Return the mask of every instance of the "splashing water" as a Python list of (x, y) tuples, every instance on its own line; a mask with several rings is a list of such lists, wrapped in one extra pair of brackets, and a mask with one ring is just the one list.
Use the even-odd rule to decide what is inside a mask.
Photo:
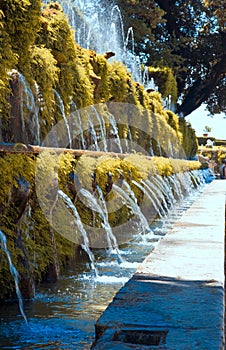
[(160, 217), (161, 219), (162, 217), (162, 215), (160, 211), (161, 205), (160, 201), (158, 199), (154, 193), (152, 193), (152, 197), (145, 188), (140, 184), (136, 181), (132, 180), (132, 183), (142, 191), (147, 197), (153, 206), (155, 210)]
[[(33, 94), (25, 78), (22, 73), (19, 73), (20, 81), (23, 86), (24, 93), (26, 98), (26, 108), (31, 112), (32, 116), (31, 121), (33, 125), (30, 126), (30, 129), (33, 133), (34, 140), (32, 141), (36, 144), (40, 145), (41, 141), (40, 140), (40, 125), (39, 121), (38, 112), (39, 112), (37, 103), (35, 103), (35, 99)], [(25, 126), (24, 117), (23, 119), (22, 117), (22, 122), (23, 132), (25, 128)], [(38, 87), (36, 83), (35, 86), (36, 92), (38, 92)], [(23, 106), (21, 106), (21, 111), (23, 108)]]
[(98, 112), (94, 106), (91, 106), (91, 109), (94, 113), (94, 118), (95, 116), (97, 120), (99, 125), (101, 138), (103, 145), (103, 151), (106, 152), (107, 152), (107, 147), (106, 136), (106, 132), (104, 120), (101, 120), (101, 117)]
[(137, 199), (135, 195), (127, 181), (123, 180), (122, 188), (123, 187), (125, 187), (125, 189), (131, 197), (133, 201), (137, 204)]
[(69, 197), (61, 190), (57, 190), (59, 195), (65, 202), (72, 211), (76, 219), (76, 223), (83, 238), (84, 244), (83, 242), (82, 247), (87, 254), (88, 254), (91, 264), (91, 266), (95, 273), (96, 277), (98, 277), (98, 271), (95, 265), (94, 258), (94, 256), (92, 252), (89, 247), (89, 239), (87, 235), (86, 231), (83, 226), (81, 219), (76, 208)]
[(58, 100), (61, 113), (64, 120), (65, 126), (67, 131), (69, 144), (69, 147), (72, 148), (72, 142), (70, 130), (69, 124), (67, 118), (65, 114), (65, 110), (63, 101), (59, 93), (54, 89), (54, 92)]
[(88, 113), (87, 111), (86, 113), (88, 117), (88, 123), (90, 128), (91, 142), (90, 148), (94, 150), (95, 151), (100, 151), (100, 149), (98, 143), (98, 139), (97, 134), (95, 129), (93, 120), (92, 119)]
[(158, 213), (160, 217), (164, 216), (167, 214), (168, 210), (167, 204), (165, 198), (163, 194), (150, 180), (146, 179), (147, 180), (142, 180), (141, 183), (142, 184), (144, 189), (146, 189), (148, 195), (152, 197), (154, 202), (154, 204), (156, 207), (157, 213)]
[[(70, 105), (71, 107), (71, 116), (72, 114), (76, 122), (76, 126), (80, 132), (79, 136), (80, 136), (81, 139), (81, 143), (82, 149), (86, 150), (85, 139), (83, 133), (82, 121), (80, 113), (74, 101), (71, 101)], [(76, 131), (75, 125), (74, 127), (74, 131)]]
[[(147, 69), (145, 73), (141, 67), (141, 60), (135, 53), (134, 35), (132, 26), (129, 28), (126, 35), (121, 11), (118, 5), (113, 1), (109, 4), (108, 2), (101, 0), (92, 1), (88, 0), (84, 1), (76, 0), (67, 1), (63, 0), (57, 0), (62, 6), (64, 12), (68, 17), (70, 24), (75, 31), (75, 41), (82, 47), (96, 51), (97, 53), (104, 54), (107, 52), (115, 52), (114, 60), (119, 61), (124, 63), (133, 76), (134, 80), (142, 84), (144, 80), (143, 75), (146, 74), (146, 84), (148, 88), (151, 85), (147, 76)], [(46, 4), (50, 2), (50, 0), (44, 0), (43, 3)]]
[(117, 146), (119, 150), (119, 153), (123, 153), (123, 152), (120, 139), (118, 132), (118, 129), (116, 121), (114, 116), (110, 113), (108, 113), (108, 119), (112, 129), (112, 134), (113, 134), (115, 138), (114, 139)]
[[(114, 184), (113, 185), (113, 189), (121, 195), (130, 205), (130, 207), (134, 215), (138, 215), (138, 218), (139, 216), (142, 232), (143, 233), (150, 232), (150, 228), (147, 220), (143, 213), (142, 213), (140, 208), (138, 204), (121, 188), (118, 186)], [(128, 190), (128, 185), (127, 188)], [(131, 191), (132, 193), (132, 190)]]
[(19, 306), (20, 312), (26, 324), (28, 325), (28, 322), (26, 316), (24, 312), (23, 301), (19, 286), (19, 275), (11, 259), (10, 253), (7, 247), (7, 240), (5, 235), (0, 229), (0, 237), (1, 247), (5, 253), (6, 253), (9, 264), (11, 275), (13, 276), (14, 280), (17, 297), (19, 302)]
[(107, 218), (108, 216), (108, 212), (105, 199), (104, 200), (103, 192), (99, 185), (97, 185), (96, 188), (98, 192), (100, 200), (101, 200), (101, 205), (103, 206), (103, 210)]
[(98, 212), (103, 221), (102, 225), (106, 232), (106, 236), (110, 252), (116, 251), (119, 261), (122, 262), (124, 261), (119, 251), (118, 243), (117, 242), (116, 238), (113, 233), (106, 214), (98, 203), (96, 199), (90, 192), (83, 188), (79, 190), (79, 195), (80, 195), (88, 201), (88, 206), (89, 206), (91, 210), (96, 211)]
[[(138, 265), (150, 251), (154, 249), (155, 242), (151, 245), (145, 243), (141, 244), (136, 239), (136, 235), (133, 240), (128, 242), (128, 245), (121, 247), (122, 254), (127, 256), (126, 262), (119, 264), (111, 259), (105, 250), (98, 249), (95, 253), (98, 257), (96, 263), (100, 272), (99, 278), (94, 278), (93, 274), (87, 266), (86, 259), (79, 266), (79, 262), (75, 265), (68, 267), (57, 283), (50, 288), (45, 286), (39, 286), (38, 292), (27, 310), (29, 317), (29, 325), (31, 329), (25, 326), (24, 322), (12, 320), (15, 316), (13, 305), (8, 305), (0, 309), (1, 327), (0, 338), (1, 348), (6, 350), (23, 348), (30, 349), (42, 348), (55, 350), (56, 349), (79, 349), (83, 350), (91, 347), (95, 336), (94, 331), (95, 323), (121, 286), (129, 279), (136, 270)], [(189, 196), (181, 202), (177, 203), (172, 201), (175, 206), (169, 210), (167, 217), (154, 223), (152, 230), (160, 239), (171, 229), (173, 225), (190, 206), (198, 196), (204, 184), (204, 174), (194, 170), (191, 177), (195, 177), (200, 185), (198, 189), (190, 191)], [(168, 192), (169, 183), (166, 178), (159, 178), (159, 187), (164, 188), (166, 197), (172, 194)], [(163, 179), (166, 186), (162, 183)], [(175, 194), (174, 188), (172, 193)], [(170, 183), (172, 186), (172, 179)]]

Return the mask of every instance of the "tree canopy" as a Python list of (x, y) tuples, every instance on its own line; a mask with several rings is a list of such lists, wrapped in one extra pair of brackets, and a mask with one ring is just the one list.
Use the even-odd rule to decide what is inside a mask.
[(211, 114), (222, 112), (226, 113), (226, 4), (225, 0), (155, 0), (146, 1), (132, 0), (117, 0), (117, 4), (120, 6), (125, 22), (125, 27), (128, 29), (131, 25), (134, 30), (136, 45), (136, 53), (143, 59), (145, 64), (149, 66), (153, 66), (162, 67), (166, 66), (172, 68), (177, 81), (179, 97), (176, 112), (183, 116), (186, 116), (196, 109), (203, 103), (207, 104), (207, 108)]

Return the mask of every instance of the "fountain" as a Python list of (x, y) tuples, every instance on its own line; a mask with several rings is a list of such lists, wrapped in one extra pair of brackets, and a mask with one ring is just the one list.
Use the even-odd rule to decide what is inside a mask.
[[(2, 334), (5, 350), (12, 340), (12, 347), (16, 347), (18, 341), (31, 347), (37, 344), (54, 349), (69, 348), (84, 349), (93, 339), (93, 324), (120, 286), (124, 284), (136, 269), (138, 264), (156, 245), (169, 228), (167, 220), (171, 221), (171, 211), (175, 206), (176, 201), (184, 200), (184, 193), (188, 194), (187, 186), (191, 190), (204, 184), (203, 176), (191, 171), (183, 176), (174, 174), (167, 177), (148, 174), (148, 178), (140, 181), (121, 179), (121, 184), (111, 182), (110, 173), (103, 173), (109, 177), (107, 194), (104, 198), (103, 192), (107, 189), (101, 187), (93, 176), (92, 193), (84, 187), (76, 188), (73, 201), (68, 194), (65, 165), (62, 171), (62, 185), (66, 188), (65, 192), (59, 189), (54, 183), (60, 160), (51, 153), (46, 163), (40, 165), (49, 173), (47, 178), (40, 176), (40, 188), (36, 184), (36, 193), (39, 203), (45, 217), (50, 225), (50, 230), (55, 229), (60, 235), (76, 244), (80, 244), (87, 255), (81, 263), (76, 263), (76, 267), (67, 268), (56, 285), (41, 286), (34, 300), (29, 315), (36, 331), (28, 334), (24, 328), (13, 325), (10, 335), (6, 324)], [(154, 81), (148, 81), (148, 73), (145, 69), (145, 77), (141, 74), (139, 61), (134, 52), (134, 37), (132, 27), (125, 36), (120, 9), (115, 4), (106, 12), (106, 8), (102, 7), (102, 1), (70, 1), (61, 0), (62, 5), (76, 31), (76, 41), (84, 47), (103, 53), (110, 50), (116, 50), (115, 59), (128, 63), (129, 68), (136, 80), (149, 87), (154, 85)], [(74, 138), (79, 137), (82, 150), (90, 148), (96, 151), (116, 151), (122, 154), (124, 150), (119, 134), (119, 124), (123, 124), (120, 113), (118, 117), (112, 112), (115, 108), (111, 102), (109, 112), (102, 115), (95, 106), (81, 111), (71, 102), (72, 118), (67, 118), (61, 96), (54, 90), (63, 121), (54, 127), (43, 142), (43, 146), (53, 146), (52, 140), (59, 147), (72, 147)], [(140, 132), (153, 138), (159, 147), (159, 155), (171, 156), (178, 144), (169, 142), (171, 136), (170, 129), (166, 139), (161, 140), (159, 135), (165, 124), (161, 120), (155, 129), (154, 120), (152, 133), (148, 134), (145, 123), (137, 126), (137, 112), (135, 105), (123, 104), (129, 110), (123, 123), (128, 125), (126, 151), (136, 150), (135, 140), (132, 146), (134, 134)], [(131, 220), (131, 230), (137, 234), (130, 234), (130, 242), (125, 240), (119, 245), (115, 227), (111, 227), (109, 204), (107, 197), (114, 193), (118, 194), (116, 200), (120, 210), (123, 204), (135, 220)], [(92, 248), (92, 234), (96, 228), (90, 225), (87, 230), (76, 207), (76, 198), (94, 215), (101, 219), (101, 228), (98, 232), (105, 233), (108, 249)], [(136, 197), (131, 187), (136, 186), (159, 215), (159, 220), (153, 223), (144, 206)], [(4, 234), (0, 231), (2, 250), (6, 253), (14, 279), (20, 306), (23, 312), (22, 300), (18, 287), (18, 276), (11, 262)], [(39, 227), (40, 212), (37, 213), (36, 231), (48, 227), (46, 222)], [(85, 21), (76, 22), (78, 13), (76, 7), (83, 11)], [(76, 167), (77, 161), (71, 152), (73, 160), (70, 165), (70, 171)], [(127, 222), (117, 228), (124, 235), (124, 228), (129, 226)], [(94, 29), (102, 38), (95, 43)], [(89, 145), (84, 135), (86, 131), (91, 140)], [(32, 96), (27, 102), (29, 109), (33, 102)], [(39, 247), (37, 254), (41, 254), (45, 247)], [(110, 135), (107, 135), (106, 124), (110, 126)], [(55, 193), (56, 197), (54, 203), (50, 200)], [(187, 204), (177, 210), (183, 212)], [(151, 143), (150, 154), (154, 155)], [(86, 265), (91, 265), (91, 273)], [(142, 120), (142, 111), (138, 113)], [(74, 122), (75, 129), (70, 130)], [(7, 319), (5, 314), (0, 318)], [(39, 339), (43, 334), (45, 339)], [(26, 321), (25, 314), (21, 313)], [(39, 123), (35, 117), (34, 122)], [(23, 129), (25, 124), (22, 119)], [(121, 103), (117, 103), (117, 109)], [(54, 163), (49, 165), (48, 161)]]
[(88, 116), (88, 123), (90, 128), (91, 142), (91, 146), (90, 148), (95, 151), (100, 151), (99, 145), (98, 144), (98, 140), (95, 128), (94, 127), (94, 123), (92, 117), (91, 119), (89, 115)]
[[(113, 189), (117, 192), (125, 199), (132, 211), (134, 215), (137, 215), (140, 221), (140, 230), (141, 228), (140, 235), (151, 231), (147, 220), (141, 211), (139, 205), (133, 200), (134, 196), (134, 194), (131, 195), (131, 197), (121, 188), (118, 186), (114, 184), (113, 187)], [(126, 187), (129, 188), (129, 186), (127, 183)], [(129, 192), (132, 193), (132, 191), (130, 188)]]
[[(111, 133), (109, 136), (109, 138), (113, 139), (115, 144), (116, 144), (116, 152), (123, 153), (123, 152), (120, 139), (119, 137), (117, 124), (114, 116), (110, 113), (107, 114), (107, 115), (111, 128), (112, 128)], [(111, 151), (115, 151), (114, 148), (113, 144), (112, 146), (113, 150), (112, 149), (108, 150)], [(111, 145), (110, 147), (111, 148)]]
[[(200, 172), (192, 171), (179, 176), (173, 175), (164, 178), (158, 174), (154, 176), (150, 174), (149, 178), (139, 182), (133, 181), (130, 174), (130, 184), (124, 178), (123, 173), (111, 187), (110, 192), (117, 193), (116, 200), (118, 204), (123, 203), (133, 215), (139, 217), (139, 227), (136, 227), (136, 234), (128, 241), (119, 246), (109, 223), (110, 214), (108, 205), (107, 196), (103, 194), (103, 188), (97, 182), (97, 178), (93, 174), (92, 193), (81, 186), (77, 188), (77, 195), (80, 201), (102, 220), (102, 229), (108, 237), (108, 249), (90, 249), (90, 239), (76, 207), (76, 201), (73, 203), (69, 196), (62, 190), (57, 190), (58, 198), (57, 202), (65, 203), (68, 209), (73, 215), (66, 217), (73, 231), (78, 228), (82, 238), (81, 243), (83, 250), (87, 253), (88, 262), (77, 263), (74, 271), (71, 266), (54, 286), (38, 288), (33, 304), (34, 311), (28, 310), (29, 317), (32, 329), (29, 333), (18, 323), (14, 325), (10, 322), (12, 329), (10, 336), (12, 343), (16, 345), (16, 340), (12, 339), (14, 332), (21, 343), (25, 338), (27, 344), (40, 344), (44, 346), (50, 342), (48, 332), (44, 332), (42, 341), (39, 334), (44, 329), (50, 329), (50, 333), (55, 334), (57, 329), (58, 335), (53, 342), (53, 347), (59, 342), (58, 347), (63, 348), (63, 338), (66, 345), (72, 341), (75, 348), (82, 349), (84, 344), (91, 343), (93, 338), (93, 324), (103, 310), (102, 304), (107, 305), (112, 297), (110, 290), (114, 292), (128, 280), (144, 257), (155, 247), (173, 223), (186, 209), (188, 204), (185, 203), (184, 195), (189, 193), (184, 186), (190, 187), (190, 195), (198, 192), (195, 186), (202, 187), (204, 174), (200, 176)], [(160, 208), (160, 201), (165, 210), (165, 216), (151, 224), (142, 212), (142, 202), (139, 206), (138, 201), (130, 185), (140, 187), (140, 191), (144, 193), (144, 188), (151, 196), (155, 192), (156, 198), (152, 197), (156, 206)], [(51, 200), (51, 221), (56, 220), (56, 212), (61, 212), (61, 206)], [(3, 337), (3, 344), (7, 343), (6, 336), (8, 327), (4, 321), (0, 341)], [(175, 211), (175, 204), (176, 198), (182, 200)], [(90, 327), (87, 331), (87, 318), (90, 322)], [(58, 162), (54, 160), (53, 164), (55, 168)], [(6, 247), (2, 242), (4, 252)], [(91, 265), (91, 271), (86, 265)], [(77, 337), (72, 340), (72, 334)], [(54, 182), (52, 176), (50, 182)], [(124, 225), (120, 229), (124, 231)], [(1, 316), (4, 320), (6, 315)], [(61, 325), (60, 330), (57, 325)], [(34, 329), (39, 330), (34, 333)], [(51, 194), (55, 193), (52, 189)], [(179, 198), (176, 197), (179, 192)], [(48, 328), (46, 323), (48, 319)]]
[(108, 151), (107, 147), (106, 136), (106, 131), (104, 119), (101, 120), (101, 117), (95, 107), (96, 106), (91, 106), (91, 110), (94, 114), (94, 119), (96, 116), (96, 120), (97, 119), (100, 131), (100, 137), (101, 141), (103, 144), (103, 151), (106, 152)]
[(157, 197), (154, 192), (151, 192), (151, 194), (140, 184), (136, 181), (132, 180), (132, 183), (136, 186), (146, 195), (149, 200), (151, 204), (154, 208), (158, 216), (159, 215), (162, 219), (161, 208), (161, 202)]
[(142, 190), (146, 189), (150, 196), (153, 196), (153, 199), (150, 200), (154, 201), (156, 210), (160, 217), (162, 217), (161, 211), (163, 211), (163, 216), (165, 216), (167, 214), (168, 210), (168, 206), (164, 196), (163, 192), (159, 190), (157, 186), (153, 186), (155, 185), (148, 179), (144, 180), (142, 180), (141, 183), (144, 186)]
[[(143, 222), (143, 229), (152, 231), (150, 241), (145, 239), (137, 241), (137, 237), (120, 248), (120, 254), (124, 254), (127, 260), (122, 262), (114, 261), (104, 249), (90, 251), (89, 240), (81, 222), (76, 208), (69, 197), (62, 191), (58, 189), (58, 196), (66, 203), (69, 210), (71, 210), (81, 233), (83, 232), (83, 248), (89, 258), (92, 267), (92, 271), (96, 271), (94, 276), (86, 266), (86, 262), (77, 263), (74, 270), (71, 266), (61, 278), (56, 286), (52, 285), (48, 287), (38, 288), (35, 298), (28, 310), (30, 330), (28, 331), (19, 323), (11, 324), (10, 337), (12, 344), (16, 344), (26, 342), (27, 347), (42, 343), (43, 347), (49, 345), (51, 350), (57, 345), (59, 349), (73, 345), (77, 349), (82, 349), (92, 343), (94, 329), (93, 324), (103, 310), (103, 305), (107, 305), (116, 291), (129, 279), (145, 255), (149, 253), (174, 223), (190, 205), (200, 191), (190, 192), (190, 197), (175, 205), (175, 199), (170, 201), (171, 193), (167, 190), (169, 185), (165, 177), (164, 183), (157, 175), (158, 187), (162, 189), (167, 201), (174, 204), (169, 210), (167, 215), (160, 219), (151, 227)], [(107, 208), (101, 189), (97, 184), (96, 188), (102, 207), (98, 203), (96, 198), (84, 189), (80, 190), (81, 199), (94, 211), (101, 215), (103, 222), (107, 217)], [(113, 183), (112, 188), (136, 214), (140, 209), (133, 191), (126, 181), (122, 180), (121, 188)], [(2, 345), (2, 349), (6, 349), (8, 338), (8, 325), (3, 322), (1, 330), (0, 340)], [(203, 185), (199, 173), (192, 172), (191, 178), (195, 178), (201, 189)], [(183, 188), (182, 181), (174, 181), (175, 189)], [(4, 236), (1, 234), (1, 241), (4, 242)], [(13, 339), (14, 332), (18, 338)], [(3, 251), (6, 246), (2, 242)], [(172, 178), (170, 182), (172, 186)]]
[[(86, 149), (86, 144), (85, 139), (83, 134), (82, 121), (80, 113), (76, 105), (72, 100), (70, 105), (71, 107), (71, 112), (74, 117), (74, 123), (72, 123), (74, 127), (75, 131), (77, 126), (79, 132), (78, 136), (77, 133), (73, 134), (73, 139), (79, 136), (80, 136), (81, 142), (81, 149)], [(75, 113), (74, 111), (75, 109)]]
[(67, 205), (72, 211), (76, 219), (76, 224), (83, 238), (83, 242), (82, 247), (89, 257), (91, 265), (91, 267), (94, 271), (95, 272), (95, 276), (98, 277), (98, 271), (95, 265), (95, 261), (94, 256), (92, 252), (89, 247), (90, 246), (89, 239), (86, 232), (84, 228), (80, 217), (76, 208), (69, 197), (61, 190), (58, 190), (58, 193), (61, 198), (63, 198), (63, 199)]
[[(105, 3), (103, 0), (93, 1), (87, 0), (89, 1), (72, 0), (72, 1), (59, 0), (58, 2), (62, 5), (63, 11), (67, 14), (70, 24), (75, 31), (75, 40), (80, 46), (97, 52), (103, 54), (107, 52), (115, 52), (114, 60), (121, 62), (123, 62), (131, 73), (135, 81), (141, 83), (145, 82), (145, 88), (153, 87), (157, 89), (152, 79), (150, 80), (147, 76), (147, 71), (140, 68), (142, 64), (139, 57), (135, 53), (134, 35), (132, 26), (129, 28), (127, 34), (125, 32), (122, 15), (119, 7), (112, 1), (111, 5)], [(47, 5), (51, 0), (46, 0), (42, 2)]]
[(70, 148), (72, 148), (72, 142), (70, 129), (68, 121), (66, 116), (65, 113), (64, 105), (61, 97), (59, 93), (54, 89), (54, 92), (58, 100), (60, 109), (65, 125), (68, 137), (69, 147)]
[(83, 200), (85, 199), (87, 202), (88, 208), (89, 206), (92, 211), (97, 211), (98, 213), (101, 217), (103, 221), (102, 225), (105, 230), (109, 249), (110, 253), (113, 253), (115, 249), (119, 262), (123, 262), (124, 261), (119, 251), (119, 247), (118, 246), (117, 241), (113, 233), (106, 214), (105, 210), (103, 211), (101, 207), (98, 203), (96, 199), (90, 192), (83, 188), (81, 188), (78, 195), (80, 196), (81, 194)]

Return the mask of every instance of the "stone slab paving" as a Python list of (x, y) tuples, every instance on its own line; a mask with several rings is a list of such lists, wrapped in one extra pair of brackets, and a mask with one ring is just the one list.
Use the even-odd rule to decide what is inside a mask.
[(112, 302), (96, 323), (96, 342), (91, 349), (97, 350), (132, 349), (207, 350), (215, 350), (224, 349), (224, 252), (226, 180), (216, 180), (209, 184), (201, 195), (174, 226), (172, 230), (163, 238), (156, 249), (142, 263), (135, 274), (116, 295)]

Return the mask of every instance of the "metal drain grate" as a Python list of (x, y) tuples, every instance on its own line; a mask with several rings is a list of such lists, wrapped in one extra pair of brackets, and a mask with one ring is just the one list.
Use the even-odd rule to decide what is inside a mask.
[(120, 341), (126, 343), (144, 345), (149, 345), (156, 346), (160, 345), (165, 344), (166, 337), (168, 332), (168, 330), (143, 330), (138, 329), (134, 330), (122, 330), (118, 332), (115, 332), (114, 335), (113, 340), (116, 341)]

